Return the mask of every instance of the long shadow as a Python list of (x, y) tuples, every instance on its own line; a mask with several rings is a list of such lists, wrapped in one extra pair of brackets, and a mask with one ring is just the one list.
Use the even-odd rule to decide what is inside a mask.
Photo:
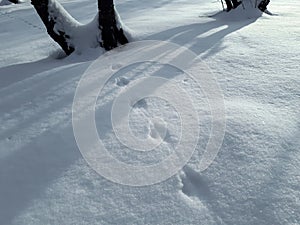
[[(59, 134), (56, 134), (51, 131), (44, 134), (32, 143), (32, 142), (22, 148), (17, 154), (13, 154), (5, 158), (0, 160), (0, 224), (11, 224), (15, 217), (21, 213), (25, 208), (30, 207), (30, 203), (35, 199), (41, 198), (45, 189), (77, 160), (80, 158), (79, 151), (76, 151), (76, 146), (72, 136), (72, 132), (69, 127), (64, 133), (70, 133), (71, 135), (68, 137), (61, 138)], [(64, 146), (64, 148), (54, 147), (56, 146)]]
[[(19, 151), (3, 159), (0, 159), (0, 212), (1, 224), (8, 224), (23, 210), (28, 207), (31, 201), (42, 196), (43, 192), (51, 182), (60, 176), (68, 167), (76, 162), (81, 156), (77, 149), (75, 141), (73, 137), (68, 137), (67, 142), (61, 138), (59, 134), (51, 133), (52, 129), (35, 139), (36, 143), (32, 142), (25, 146)], [(252, 19), (236, 22), (225, 21), (215, 18), (215, 20), (200, 24), (194, 24), (173, 28), (148, 37), (150, 39), (169, 40), (180, 45), (186, 45), (186, 43), (192, 43), (189, 48), (198, 54), (214, 49), (216, 53), (220, 47), (220, 42), (225, 36), (254, 22), (257, 19)], [(37, 62), (28, 63), (17, 65), (12, 65), (4, 68), (0, 68), (0, 74), (4, 74), (5, 78), (1, 77), (0, 87), (6, 87), (11, 84), (28, 78), (36, 74), (53, 68), (55, 63), (48, 63), (52, 60), (45, 59)], [(73, 135), (70, 125), (66, 130), (61, 131), (60, 134), (67, 133)], [(226, 28), (208, 34), (212, 30), (220, 28), (226, 24)], [(22, 74), (14, 75), (15, 71), (22, 71)], [(59, 65), (69, 63), (65, 63), (58, 62)], [(65, 146), (63, 149), (58, 146)], [(204, 36), (205, 32), (208, 36)]]
[(97, 54), (84, 57), (74, 58), (69, 58), (65, 56), (63, 52), (59, 51), (54, 55), (37, 61), (25, 63), (15, 64), (0, 68), (0, 89), (5, 88), (13, 84), (24, 80), (32, 77), (38, 74), (60, 66), (67, 66), (73, 63), (81, 63), (91, 61), (99, 56)]
[(0, 88), (7, 87), (12, 84), (29, 78), (35, 75), (36, 74), (46, 71), (53, 68), (57, 63), (53, 62), (54, 61), (47, 58), (38, 61), (26, 63), (19, 64), (15, 64), (8, 66), (0, 68)]
[[(25, 80), (39, 73), (50, 70), (57, 66), (63, 67), (68, 73), (72, 72), (73, 76), (63, 76), (60, 72), (50, 77), (45, 77), (45, 82), (49, 82), (49, 86), (58, 85), (70, 85), (62, 97), (49, 101), (49, 105), (38, 114), (34, 114), (24, 120), (20, 119), (18, 127), (6, 131), (12, 133), (14, 129), (20, 132), (32, 129), (25, 124), (31, 125), (38, 121), (42, 124), (46, 124), (45, 129), (36, 130), (36, 136), (26, 139), (27, 143), (20, 143), (21, 147), (0, 158), (0, 224), (11, 224), (14, 219), (25, 209), (29, 207), (33, 200), (43, 197), (43, 194), (47, 187), (81, 157), (80, 153), (77, 149), (76, 143), (74, 139), (71, 123), (71, 105), (75, 90), (75, 85), (80, 76), (88, 66), (89, 62), (82, 66), (77, 67), (78, 63), (85, 60), (76, 60), (75, 62), (70, 59), (68, 61), (49, 59), (44, 59), (39, 61), (9, 66), (5, 68), (1, 68), (0, 71), (7, 71), (0, 79), (12, 77), (6, 85), (17, 83), (18, 81)], [(10, 146), (9, 142), (18, 140), (11, 139), (2, 134), (0, 137), (9, 144), (0, 147), (0, 151), (13, 150), (3, 148)], [(58, 113), (57, 121), (54, 125), (47, 121), (53, 119), (53, 115), (49, 115)], [(59, 116), (59, 112), (70, 106), (65, 116)], [(22, 76), (16, 78), (13, 74), (17, 71), (21, 72)], [(70, 70), (66, 70), (66, 66), (73, 65)], [(13, 107), (19, 107), (16, 103)], [(23, 97), (21, 94), (18, 99)], [(34, 131), (30, 130), (27, 134)], [(48, 88), (43, 90), (47, 92)], [(34, 95), (32, 100), (35, 100)]]
[(199, 23), (181, 26), (173, 28), (151, 35), (146, 39), (151, 39), (168, 41), (173, 42), (181, 46), (185, 46), (198, 55), (204, 53), (206, 53), (204, 57), (208, 57), (222, 50), (225, 47), (222, 47), (222, 39), (228, 35), (249, 25), (253, 23), (263, 14), (256, 9), (246, 10), (240, 10), (231, 14), (226, 12), (216, 13), (215, 15), (207, 16), (203, 16), (211, 19), (207, 22), (203, 23)]

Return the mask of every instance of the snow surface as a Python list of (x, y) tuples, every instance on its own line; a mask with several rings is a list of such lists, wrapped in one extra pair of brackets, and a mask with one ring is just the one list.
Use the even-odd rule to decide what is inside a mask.
[[(98, 49), (87, 49), (81, 53), (65, 57), (57, 45), (48, 37), (41, 21), (28, 1), (22, 4), (0, 4), (0, 204), (0, 224), (206, 224), (228, 224), (293, 225), (300, 224), (300, 125), (299, 121), (300, 95), (299, 61), (300, 53), (300, 2), (295, 0), (280, 1), (272, 0), (268, 9), (278, 16), (261, 15), (249, 9), (246, 14), (240, 6), (236, 11), (208, 18), (222, 7), (218, 1), (192, 0), (188, 1), (178, 0), (149, 1), (145, 0), (116, 0), (116, 6), (124, 23), (133, 31), (136, 38), (140, 40), (150, 39), (170, 41), (190, 49), (202, 58), (216, 76), (223, 92), (226, 106), (226, 132), (222, 147), (214, 163), (206, 170), (199, 173), (199, 165), (204, 144), (207, 140), (210, 127), (210, 117), (201, 91), (183, 74), (169, 67), (160, 68), (160, 72), (166, 76), (173, 76), (177, 83), (181, 83), (192, 96), (198, 110), (202, 115), (200, 140), (197, 149), (186, 167), (176, 175), (159, 184), (142, 187), (130, 187), (113, 183), (98, 175), (84, 160), (77, 147), (72, 130), (72, 102), (78, 82), (86, 69), (102, 52)], [(168, 123), (169, 135), (157, 153), (145, 156), (136, 154), (122, 148), (114, 136), (111, 127), (109, 109), (116, 94), (136, 79), (149, 73), (149, 66), (136, 65), (120, 71), (110, 80), (97, 102), (96, 118), (99, 135), (115, 157), (128, 163), (154, 163), (170, 153), (178, 141), (178, 116), (168, 103), (158, 99), (147, 99), (134, 106), (130, 117), (132, 132), (142, 138), (148, 135), (158, 137), (162, 124), (150, 123), (153, 115), (161, 117)], [(63, 0), (59, 1), (73, 17), (82, 24), (87, 24), (95, 18), (97, 6), (95, 0)], [(157, 64), (151, 70), (157, 70)]]

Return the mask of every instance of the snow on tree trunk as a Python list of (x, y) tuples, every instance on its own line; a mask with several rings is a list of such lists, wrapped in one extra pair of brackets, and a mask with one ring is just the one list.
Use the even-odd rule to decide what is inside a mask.
[(52, 39), (58, 43), (68, 56), (75, 50), (75, 47), (71, 40), (71, 35), (74, 28), (79, 26), (79, 24), (72, 16), (67, 13), (64, 9), (57, 1), (53, 0), (32, 0), (31, 3), (34, 7), (46, 27), (48, 33)]
[(128, 41), (121, 26), (121, 21), (115, 9), (113, 0), (98, 0), (98, 7), (99, 11), (95, 21), (93, 21), (89, 24), (83, 25), (79, 23), (55, 0), (30, 0), (47, 29), (47, 31), (51, 38), (58, 43), (68, 56), (75, 50), (81, 51), (83, 46), (90, 47), (95, 47), (100, 45), (102, 47), (106, 50), (110, 50), (120, 45), (128, 43)]
[(99, 28), (101, 31), (101, 36), (102, 40), (100, 44), (105, 50), (109, 50), (114, 48), (118, 46), (120, 44), (122, 45), (128, 43), (128, 40), (125, 35), (120, 23), (119, 19), (118, 14), (115, 9), (113, 0), (98, 0), (99, 20)]

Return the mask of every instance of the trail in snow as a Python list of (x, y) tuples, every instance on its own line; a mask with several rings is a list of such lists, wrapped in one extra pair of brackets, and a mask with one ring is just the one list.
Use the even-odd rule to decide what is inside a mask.
[[(171, 153), (178, 140), (179, 120), (175, 110), (165, 102), (157, 99), (147, 99), (134, 106), (130, 116), (130, 127), (136, 136), (145, 137), (159, 131), (160, 127), (151, 123), (153, 115), (158, 115), (169, 124), (169, 134), (158, 151), (143, 155), (128, 150), (121, 145), (113, 134), (110, 121), (110, 107), (115, 96), (137, 79), (157, 71), (158, 75), (171, 77), (192, 96), (201, 115), (199, 144), (187, 166), (177, 175), (157, 185), (136, 188), (119, 185), (102, 178), (89, 167), (80, 154), (73, 135), (71, 120), (71, 108), (76, 87), (83, 73), (100, 54), (95, 48), (81, 54), (59, 59), (61, 52), (55, 43), (48, 37), (40, 20), (28, 2), (18, 5), (0, 6), (0, 187), (0, 224), (200, 224), (300, 224), (299, 185), (300, 181), (299, 126), (300, 93), (299, 62), (300, 21), (299, 1), (291, 0), (283, 3), (273, 0), (268, 8), (280, 16), (272, 17), (265, 14), (250, 18), (241, 9), (214, 18), (200, 17), (221, 8), (218, 2), (170, 0), (157, 2), (125, 0), (116, 3), (124, 23), (133, 30), (139, 39), (154, 39), (170, 41), (193, 51), (209, 65), (216, 76), (224, 94), (226, 108), (227, 126), (223, 145), (215, 161), (206, 171), (199, 173), (199, 163), (211, 128), (209, 108), (201, 90), (183, 74), (166, 66), (135, 65), (120, 71), (111, 78), (97, 102), (96, 118), (99, 135), (115, 157), (128, 163), (153, 163)], [(60, 1), (76, 20), (86, 24), (93, 19), (96, 13), (96, 2), (91, 0), (79, 1)]]

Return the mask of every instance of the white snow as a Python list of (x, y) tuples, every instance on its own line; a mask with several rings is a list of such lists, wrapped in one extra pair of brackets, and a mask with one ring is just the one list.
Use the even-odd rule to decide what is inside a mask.
[[(295, 0), (280, 1), (272, 0), (267, 9), (279, 15), (273, 16), (259, 13), (245, 2), (246, 11), (241, 7), (229, 13), (223, 13), (213, 17), (207, 17), (222, 9), (220, 2), (199, 0), (165, 0), (161, 1), (133, 0), (116, 1), (116, 7), (125, 25), (133, 31), (135, 40), (158, 40), (169, 41), (188, 48), (201, 57), (215, 75), (224, 95), (226, 110), (226, 131), (222, 146), (212, 165), (206, 171), (199, 171), (201, 158), (211, 127), (211, 117), (208, 104), (202, 91), (187, 75), (169, 66), (146, 64), (132, 65), (117, 72), (107, 83), (97, 100), (95, 114), (99, 136), (114, 157), (129, 164), (150, 164), (158, 162), (170, 154), (178, 142), (180, 134), (179, 114), (169, 103), (161, 99), (151, 98), (140, 101), (133, 105), (129, 118), (131, 131), (136, 136), (141, 138), (150, 137), (161, 142), (166, 131), (166, 137), (157, 150), (145, 153), (131, 151), (119, 143), (112, 130), (110, 111), (114, 98), (138, 79), (152, 73), (172, 79), (190, 95), (197, 111), (201, 115), (199, 143), (189, 163), (176, 175), (161, 183), (143, 187), (131, 187), (114, 183), (98, 175), (84, 160), (76, 144), (72, 126), (72, 104), (76, 88), (82, 75), (95, 59), (103, 53), (100, 48), (85, 45), (76, 53), (64, 58), (58, 45), (49, 38), (43, 25), (29, 1), (17, 5), (7, 4), (0, 4), (0, 205), (0, 224), (138, 224), (182, 224), (275, 225), (279, 224), (290, 225), (300, 224), (300, 125), (299, 121), (300, 95), (299, 60), (300, 52), (300, 2)], [(79, 31), (80, 35), (93, 32), (93, 20), (97, 12), (97, 0), (60, 0), (62, 6), (87, 30)], [(112, 69), (117, 71), (120, 66), (116, 63)]]

